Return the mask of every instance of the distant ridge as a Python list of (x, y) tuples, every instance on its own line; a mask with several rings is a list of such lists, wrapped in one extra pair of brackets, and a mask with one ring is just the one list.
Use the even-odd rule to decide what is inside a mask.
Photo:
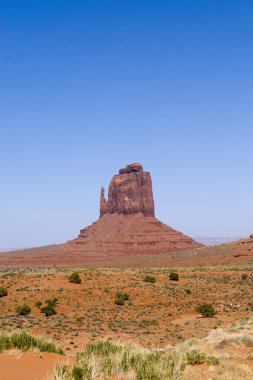
[(0, 253), (3, 252), (8, 252), (22, 250), (26, 249), (30, 249), (32, 247), (17, 247), (13, 248), (2, 248), (0, 249)]
[(217, 245), (224, 244), (236, 241), (242, 239), (246, 238), (244, 237), (209, 237), (199, 236), (195, 236), (194, 239), (198, 242), (203, 244), (207, 246), (212, 246)]

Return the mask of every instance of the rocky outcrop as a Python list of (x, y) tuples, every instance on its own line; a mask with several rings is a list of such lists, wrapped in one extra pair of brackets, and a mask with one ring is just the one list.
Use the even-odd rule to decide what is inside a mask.
[(132, 254), (163, 253), (180, 250), (186, 250), (203, 246), (191, 238), (175, 230), (161, 222), (155, 218), (152, 185), (150, 173), (144, 171), (142, 165), (135, 163), (127, 166), (119, 170), (119, 174), (113, 176), (109, 186), (108, 196), (108, 200), (105, 199), (105, 190), (101, 187), (100, 204), (100, 217), (96, 222), (80, 231), (79, 237), (67, 243), (65, 246), (66, 250), (85, 252), (89, 255), (99, 254), (103, 255), (118, 254)]
[(105, 200), (104, 193), (104, 188), (101, 189), (100, 208), (100, 217), (107, 213), (111, 214), (115, 213), (122, 214), (129, 214), (142, 213), (146, 216), (154, 216), (154, 205), (151, 176), (149, 172), (144, 172), (142, 166), (137, 163), (127, 165), (127, 166), (119, 171), (119, 174), (113, 176), (109, 186), (108, 197), (108, 201)]
[(79, 237), (71, 242), (75, 244), (76, 251), (86, 251), (92, 254), (98, 253), (105, 254), (134, 254), (163, 253), (181, 250), (186, 250), (202, 246), (189, 237), (173, 229), (152, 216), (144, 216), (144, 213), (128, 214), (129, 215), (115, 213), (111, 214), (106, 213), (98, 221), (80, 231)]
[(101, 187), (100, 204), (100, 217), (101, 217), (108, 212), (107, 202), (104, 195), (104, 189), (105, 188)]

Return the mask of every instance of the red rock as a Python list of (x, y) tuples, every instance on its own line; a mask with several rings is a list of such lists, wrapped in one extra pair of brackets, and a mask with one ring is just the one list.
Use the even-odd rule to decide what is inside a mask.
[(147, 216), (154, 216), (154, 206), (151, 177), (149, 172), (144, 172), (142, 166), (136, 163), (135, 164), (131, 164), (120, 170), (118, 174), (113, 177), (110, 183), (108, 195), (108, 201), (105, 200), (103, 187), (101, 190), (100, 211), (100, 217), (107, 213), (132, 214), (140, 212)]
[(143, 171), (143, 167), (138, 162), (127, 166), (119, 171), (119, 174), (113, 176), (109, 186), (108, 196), (108, 200), (105, 199), (104, 188), (101, 188), (100, 205), (100, 217), (96, 222), (80, 231), (79, 237), (67, 243), (65, 247), (77, 251), (86, 252), (91, 254), (98, 253), (119, 253), (123, 254), (136, 253), (163, 253), (173, 251), (190, 249), (203, 246), (189, 237), (179, 232), (164, 224), (155, 218), (152, 185), (150, 173)]
[(101, 190), (100, 201), (100, 217), (101, 217), (106, 213), (108, 212), (107, 201), (105, 199), (104, 193), (104, 189), (102, 186)]

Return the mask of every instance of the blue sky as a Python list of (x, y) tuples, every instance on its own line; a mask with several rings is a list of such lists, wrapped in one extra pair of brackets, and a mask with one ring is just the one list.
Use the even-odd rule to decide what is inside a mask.
[(246, 236), (253, 232), (253, 178), (252, 174), (253, 110), (253, 2), (249, 0), (156, 1), (86, 0), (0, 0), (0, 171), (1, 175), (0, 198), (0, 248), (42, 245), (66, 241), (77, 235), (79, 230), (98, 218), (100, 185), (107, 188), (112, 175), (128, 162), (140, 162), (152, 175), (157, 217), (173, 227), (193, 236)]

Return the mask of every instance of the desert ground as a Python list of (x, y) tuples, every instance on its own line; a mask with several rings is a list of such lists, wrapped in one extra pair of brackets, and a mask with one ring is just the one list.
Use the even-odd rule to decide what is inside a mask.
[[(98, 260), (95, 256), (87, 258), (85, 263), (82, 256), (75, 259), (81, 261), (80, 265), (70, 265), (72, 254), (64, 258), (59, 250), (53, 255), (51, 265), (60, 254), (63, 259), (62, 266), (46, 267), (44, 262), (39, 262), (37, 258), (43, 249), (37, 250), (20, 251), (1, 255), (0, 286), (8, 290), (8, 294), (0, 299), (0, 337), (14, 333), (18, 334), (24, 331), (53, 342), (64, 351), (64, 355), (54, 352), (42, 352), (37, 348), (24, 349), (16, 343), (7, 349), (2, 348), (0, 339), (0, 380), (120, 379), (154, 380), (163, 379), (253, 379), (253, 304), (252, 300), (253, 278), (252, 249), (253, 242), (251, 239), (230, 244), (165, 255), (142, 255), (120, 259), (105, 257)], [(117, 349), (117, 361), (124, 349), (129, 357), (129, 350), (145, 361), (155, 353), (161, 356), (160, 368), (152, 374), (129, 368), (123, 370), (118, 363), (114, 363)], [(115, 368), (106, 373), (107, 364), (103, 362), (97, 346), (102, 342), (111, 344), (110, 353), (106, 357)], [(205, 318), (195, 309), (202, 303), (212, 303), (216, 313), (213, 317)], [(47, 301), (55, 299), (55, 315), (47, 316), (41, 312)], [(94, 366), (88, 372), (87, 364), (79, 354), (92, 346), (92, 356), (88, 360)], [(30, 314), (23, 316), (17, 313), (16, 308), (26, 303), (31, 309)], [(80, 274), (81, 283), (69, 283), (69, 276), (75, 271)], [(128, 296), (121, 306), (114, 303), (120, 293)], [(172, 367), (165, 370), (161, 360), (168, 357), (166, 364), (174, 358)], [(178, 273), (178, 282), (170, 279), (170, 272)], [(152, 282), (147, 282), (147, 276), (153, 278)], [(17, 257), (22, 258), (17, 266)], [(45, 258), (49, 251), (45, 248)], [(86, 359), (90, 354), (84, 353)]]
[(53, 245), (37, 248), (26, 249), (9, 252), (2, 252), (0, 255), (0, 269), (19, 268), (38, 268), (59, 267), (104, 268), (164, 268), (173, 266), (194, 267), (228, 265), (241, 265), (253, 263), (253, 239), (249, 238), (225, 244), (213, 246), (197, 248), (185, 251), (180, 251), (165, 253), (160, 253), (148, 254), (132, 252), (130, 251), (126, 254), (117, 251), (108, 253), (104, 253), (93, 251), (89, 252), (78, 250), (67, 244), (57, 245)]

